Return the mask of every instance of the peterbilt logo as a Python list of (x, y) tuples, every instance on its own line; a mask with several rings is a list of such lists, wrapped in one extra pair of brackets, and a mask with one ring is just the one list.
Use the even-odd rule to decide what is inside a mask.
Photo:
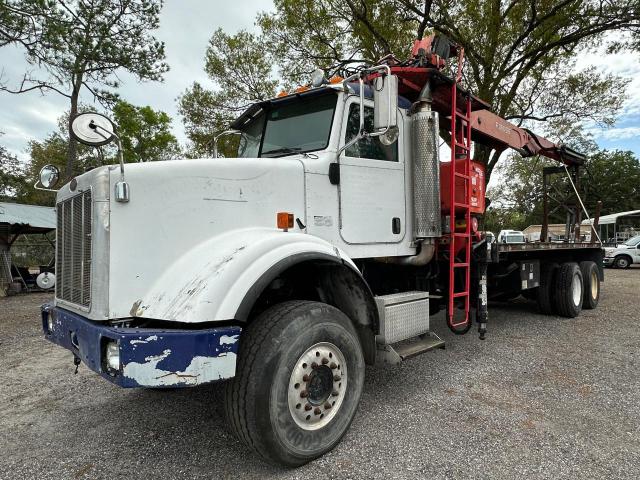
[(512, 129), (498, 122), (496, 122), (496, 128), (500, 131), (504, 133), (509, 134), (512, 132)]

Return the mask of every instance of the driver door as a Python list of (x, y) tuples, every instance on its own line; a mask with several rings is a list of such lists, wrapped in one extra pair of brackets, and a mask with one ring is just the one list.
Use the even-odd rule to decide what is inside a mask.
[[(339, 159), (340, 169), (340, 235), (347, 244), (359, 244), (396, 243), (401, 241), (405, 234), (405, 188), (402, 114), (398, 115), (400, 134), (397, 142), (389, 146), (383, 145), (376, 136), (363, 138), (345, 150)], [(347, 117), (343, 123), (341, 139), (341, 146), (347, 143), (358, 134), (359, 124), (359, 102), (352, 101), (346, 105), (345, 113)], [(373, 131), (373, 107), (366, 105), (365, 110), (365, 131)]]

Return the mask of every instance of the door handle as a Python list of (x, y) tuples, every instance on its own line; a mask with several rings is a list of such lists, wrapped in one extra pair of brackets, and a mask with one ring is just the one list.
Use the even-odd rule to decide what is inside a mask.
[(400, 234), (401, 230), (401, 223), (400, 218), (396, 217), (395, 216), (392, 220), (392, 233), (395, 234)]

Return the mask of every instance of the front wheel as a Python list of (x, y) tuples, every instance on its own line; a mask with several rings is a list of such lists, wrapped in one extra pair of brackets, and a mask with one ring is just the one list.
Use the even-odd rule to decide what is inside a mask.
[(631, 263), (630, 259), (626, 255), (622, 255), (615, 258), (614, 265), (616, 268), (625, 269), (630, 267)]
[(290, 466), (298, 466), (308, 462), (331, 450), (347, 431), (356, 413), (364, 382), (364, 360), (358, 337), (350, 320), (339, 310), (324, 303), (304, 301), (290, 301), (275, 306), (262, 313), (246, 328), (241, 337), (235, 378), (228, 382), (225, 393), (225, 409), (228, 422), (235, 435), (251, 449), (270, 462)]

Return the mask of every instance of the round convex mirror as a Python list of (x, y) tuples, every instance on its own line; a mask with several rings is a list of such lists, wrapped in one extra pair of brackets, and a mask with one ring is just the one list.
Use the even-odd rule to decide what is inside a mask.
[(399, 130), (397, 126), (390, 126), (386, 133), (380, 136), (379, 137), (381, 143), (386, 146), (389, 146), (396, 142), (399, 136)]
[(52, 165), (45, 165), (40, 171), (39, 176), (41, 185), (45, 188), (50, 189), (54, 187), (57, 183), (59, 179), (59, 170), (56, 166)]
[(110, 119), (98, 113), (91, 112), (77, 115), (72, 122), (71, 127), (71, 134), (75, 139), (84, 144), (92, 146), (101, 146), (106, 144), (113, 140), (115, 128)]

